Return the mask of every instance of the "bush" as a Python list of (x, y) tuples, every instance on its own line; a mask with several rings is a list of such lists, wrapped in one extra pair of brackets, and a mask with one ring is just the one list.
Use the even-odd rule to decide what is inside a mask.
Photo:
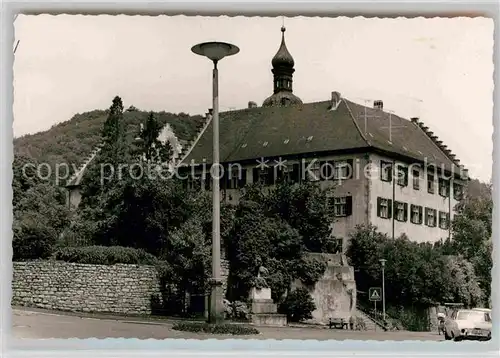
[(363, 319), (357, 316), (354, 319), (354, 330), (359, 330), (357, 331), (366, 330), (367, 328), (365, 322)]
[(249, 310), (248, 306), (245, 302), (239, 301), (229, 302), (231, 301), (225, 300), (224, 301), (224, 302), (226, 317), (230, 319), (243, 320), (248, 320), (249, 318)]
[(182, 322), (173, 325), (172, 329), (182, 331), (197, 333), (222, 334), (243, 335), (259, 334), (258, 330), (252, 327), (245, 326), (237, 324), (221, 324), (217, 325), (206, 323)]
[(303, 320), (310, 319), (312, 318), (312, 313), (316, 308), (315, 304), (312, 298), (307, 289), (303, 288), (298, 288), (288, 294), (284, 302), (281, 306), (281, 311), (286, 314), (289, 321), (294, 322), (299, 322)]
[(103, 265), (126, 264), (132, 264), (153, 265), (157, 263), (157, 258), (141, 249), (136, 249), (127, 247), (115, 246), (88, 246), (86, 247), (68, 247), (59, 249), (52, 255), (52, 259), (68, 262), (86, 264), (99, 264)]

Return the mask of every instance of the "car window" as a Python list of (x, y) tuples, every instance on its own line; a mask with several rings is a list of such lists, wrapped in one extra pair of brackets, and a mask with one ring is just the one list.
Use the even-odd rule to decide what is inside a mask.
[(492, 322), (491, 317), (489, 313), (485, 313), (484, 316), (485, 321), (488, 322)]
[(459, 320), (479, 321), (485, 321), (486, 319), (486, 315), (484, 312), (478, 311), (459, 311), (456, 319)]

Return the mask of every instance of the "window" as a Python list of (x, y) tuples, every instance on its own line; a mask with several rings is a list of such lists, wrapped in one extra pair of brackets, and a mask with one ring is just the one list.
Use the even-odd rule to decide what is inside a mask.
[(392, 181), (392, 164), (391, 162), (381, 161), (381, 180), (384, 181), (388, 182)]
[(231, 171), (224, 175), (226, 178), (226, 188), (229, 189), (235, 189), (239, 187), (240, 177), (240, 171), (236, 168), (232, 168)]
[(435, 209), (427, 208), (425, 210), (425, 224), (430, 227), (435, 227), (436, 225), (436, 211)]
[(445, 230), (449, 229), (449, 213), (440, 211), (439, 214), (439, 226), (440, 228)]
[(397, 166), (397, 183), (399, 186), (403, 186), (403, 187), (408, 185), (408, 168), (406, 167), (401, 166)]
[(415, 224), (422, 224), (422, 206), (413, 205), (412, 203), (411, 208), (411, 222)]
[(353, 177), (354, 166), (353, 165), (353, 160), (351, 159), (346, 159), (348, 160), (335, 161), (333, 165), (334, 167), (334, 178), (338, 180), (344, 180), (349, 179)]
[(333, 205), (333, 210), (334, 216), (339, 217), (343, 217), (352, 215), (352, 196), (344, 196), (340, 197), (336, 197), (329, 199), (332, 201), (330, 201)]
[(256, 183), (263, 185), (273, 185), (274, 183), (274, 168), (270, 167), (268, 168), (253, 168), (253, 182)]
[(337, 216), (345, 216), (346, 214), (346, 197), (336, 197), (338, 198), (334, 198), (334, 215)]
[(333, 180), (334, 178), (334, 163), (330, 161), (324, 161), (320, 162), (320, 176), (321, 180)]
[(392, 200), (378, 197), (380, 198), (377, 198), (377, 216), (379, 217), (388, 219), (392, 217)]
[(309, 166), (310, 170), (307, 172), (308, 176), (308, 180), (311, 181), (319, 181), (320, 179), (320, 172), (321, 168), (320, 163), (319, 161), (315, 159), (310, 167)]
[(430, 174), (428, 174), (427, 179), (428, 193), (433, 194), (434, 194), (435, 190), (434, 175)]
[(453, 193), (454, 199), (458, 201), (462, 199), (463, 193), (463, 187), (461, 184), (455, 183), (453, 185)]
[(443, 197), (448, 197), (449, 193), (449, 183), (447, 180), (440, 178), (439, 179), (439, 195)]
[(418, 169), (414, 169), (412, 173), (413, 179), (413, 189), (415, 190), (419, 190), (420, 188), (420, 172)]
[(402, 202), (395, 202), (395, 219), (402, 222), (405, 221), (407, 221), (407, 204)]

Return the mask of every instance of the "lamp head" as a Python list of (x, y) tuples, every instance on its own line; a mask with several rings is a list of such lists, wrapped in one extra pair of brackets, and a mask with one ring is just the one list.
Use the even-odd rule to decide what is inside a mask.
[(229, 56), (239, 53), (239, 48), (236, 46), (228, 43), (222, 42), (204, 42), (206, 43), (201, 43), (194, 46), (191, 49), (192, 52), (199, 55), (204, 56), (215, 62), (217, 62), (223, 58)]
[(388, 260), (382, 259), (379, 260), (382, 266), (385, 266), (385, 262)]

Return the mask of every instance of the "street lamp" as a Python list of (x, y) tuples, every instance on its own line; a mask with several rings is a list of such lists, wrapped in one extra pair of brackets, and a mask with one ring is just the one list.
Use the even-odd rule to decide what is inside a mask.
[(208, 58), (214, 63), (213, 74), (213, 113), (212, 117), (213, 137), (213, 159), (212, 168), (215, 172), (211, 171), (213, 184), (212, 195), (213, 199), (212, 236), (212, 278), (210, 282), (211, 288), (208, 322), (212, 323), (218, 323), (223, 320), (224, 310), (222, 292), (220, 245), (220, 182), (219, 145), (219, 114), (218, 91), (218, 72), (217, 65), (219, 61), (225, 57), (237, 54), (240, 49), (236, 46), (228, 43), (220, 42), (207, 42), (195, 45), (190, 49), (194, 53)]
[(382, 296), (383, 314), (383, 319), (385, 325), (386, 316), (385, 309), (385, 262), (388, 260), (382, 259), (378, 260), (380, 261), (382, 269)]

